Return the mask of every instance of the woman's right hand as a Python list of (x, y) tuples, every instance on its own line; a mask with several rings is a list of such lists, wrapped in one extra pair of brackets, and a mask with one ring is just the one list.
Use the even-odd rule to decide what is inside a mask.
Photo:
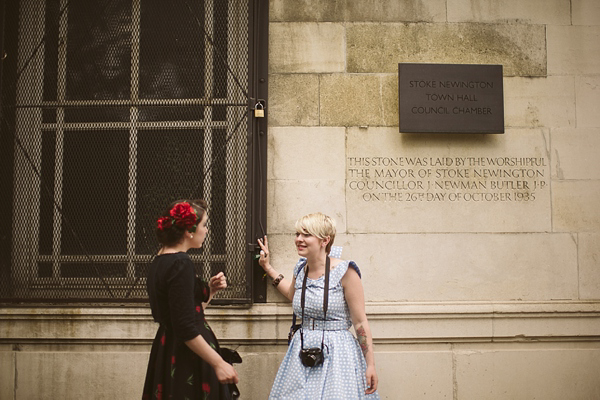
[(220, 383), (225, 384), (233, 383), (236, 384), (239, 382), (238, 375), (232, 365), (228, 363), (223, 360), (223, 361), (214, 368), (216, 373), (217, 378)]
[(213, 347), (211, 347), (201, 335), (197, 335), (196, 337), (184, 343), (195, 353), (204, 360), (215, 370), (216, 376), (219, 382), (224, 384), (231, 383), (238, 383), (238, 376), (233, 366), (225, 361)]
[(270, 268), (270, 264), (268, 242), (267, 236), (265, 235), (263, 239), (258, 238), (258, 243), (261, 249), (260, 253), (260, 257), (258, 261), (260, 266), (267, 272)]

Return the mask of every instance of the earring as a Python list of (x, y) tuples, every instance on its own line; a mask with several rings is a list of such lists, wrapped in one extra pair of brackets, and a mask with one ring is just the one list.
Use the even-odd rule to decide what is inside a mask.
[(190, 238), (193, 239), (193, 234), (192, 235), (191, 233)]

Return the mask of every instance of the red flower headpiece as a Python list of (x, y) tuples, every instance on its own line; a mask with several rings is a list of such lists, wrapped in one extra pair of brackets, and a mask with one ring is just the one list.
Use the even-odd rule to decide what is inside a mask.
[(169, 211), (170, 216), (164, 216), (159, 218), (157, 222), (157, 228), (162, 231), (170, 229), (173, 224), (183, 229), (185, 229), (191, 232), (196, 230), (198, 217), (194, 208), (187, 202), (182, 202), (174, 205), (174, 207)]

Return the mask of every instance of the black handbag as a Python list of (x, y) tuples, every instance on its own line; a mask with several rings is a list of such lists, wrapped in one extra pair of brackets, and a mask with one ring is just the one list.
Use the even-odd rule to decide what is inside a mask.
[[(230, 364), (238, 363), (242, 363), (242, 358), (236, 350), (220, 347), (220, 354), (224, 361)], [(236, 384), (232, 383), (228, 384), (225, 384), (225, 391), (224, 398), (229, 399), (236, 400), (240, 398), (240, 393), (238, 388)]]
[(225, 361), (230, 364), (238, 363), (242, 363), (242, 359), (238, 352), (234, 350), (228, 348), (222, 347), (220, 349), (220, 354), (221, 356), (224, 360)]

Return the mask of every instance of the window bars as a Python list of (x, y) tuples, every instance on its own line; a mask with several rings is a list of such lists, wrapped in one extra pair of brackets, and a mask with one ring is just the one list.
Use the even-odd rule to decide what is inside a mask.
[(5, 42), (12, 41), (19, 56), (12, 67), (13, 88), (6, 87), (12, 72), (5, 66), (2, 72), (2, 141), (10, 134), (16, 145), (2, 151), (11, 161), (12, 180), (2, 183), (10, 189), (11, 220), (1, 223), (8, 236), (1, 245), (11, 261), (3, 260), (0, 299), (14, 301), (72, 302), (77, 301), (139, 302), (147, 299), (145, 284), (146, 269), (158, 247), (154, 234), (156, 215), (171, 201), (181, 198), (203, 198), (209, 202), (210, 233), (202, 249), (189, 252), (203, 278), (224, 270), (230, 287), (217, 300), (226, 303), (251, 303), (252, 262), (246, 245), (251, 227), (252, 186), (257, 184), (251, 172), (255, 150), (249, 145), (246, 133), (255, 128), (249, 116), (251, 2), (245, 0), (211, 1), (105, 0), (84, 1), (48, 0), (39, 2), (21, 1), (14, 10), (7, 6), (5, 18), (16, 15), (15, 31), (4, 30)]

